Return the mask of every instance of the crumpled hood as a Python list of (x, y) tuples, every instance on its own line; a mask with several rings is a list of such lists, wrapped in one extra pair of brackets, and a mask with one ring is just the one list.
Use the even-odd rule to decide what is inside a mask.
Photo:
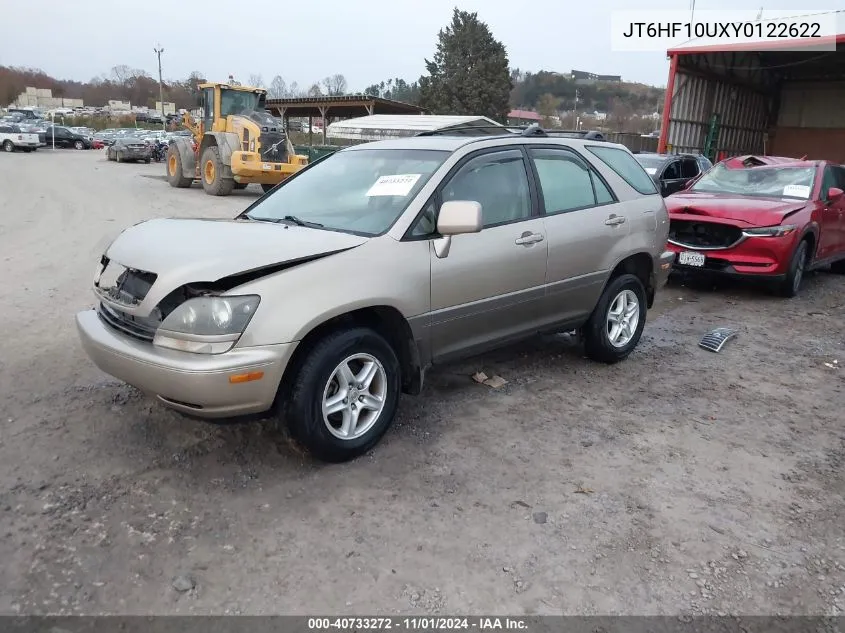
[(157, 279), (140, 306), (126, 311), (136, 314), (146, 314), (169, 292), (187, 283), (214, 282), (226, 277), (356, 247), (366, 242), (368, 238), (345, 233), (272, 223), (241, 220), (192, 219), (154, 219), (132, 226), (120, 234), (107, 249), (105, 255), (110, 260), (123, 266), (157, 274)]
[(704, 193), (678, 193), (665, 198), (666, 205), (671, 217), (693, 216), (732, 220), (746, 226), (770, 226), (780, 224), (786, 216), (805, 207), (808, 201), (767, 198), (760, 198)]

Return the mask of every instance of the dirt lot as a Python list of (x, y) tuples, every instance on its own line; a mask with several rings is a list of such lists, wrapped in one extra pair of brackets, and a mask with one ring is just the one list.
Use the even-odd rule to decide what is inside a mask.
[[(691, 290), (674, 283), (663, 292), (638, 349), (627, 362), (611, 367), (593, 364), (563, 339), (537, 341), (432, 372), (423, 396), (403, 398), (399, 421), (369, 456), (339, 467), (312, 463), (279, 444), (269, 425), (218, 427), (182, 418), (96, 370), (78, 344), (72, 316), (94, 302), (89, 287), (96, 260), (110, 239), (131, 223), (163, 215), (230, 217), (259, 194), (251, 188), (224, 199), (166, 186), (162, 166), (107, 163), (101, 151), (46, 151), (0, 156), (0, 256), (3, 260), (0, 313), (4, 333), (0, 363), (0, 613), (301, 613), (366, 614), (410, 613), (589, 614), (773, 613), (834, 614), (845, 608), (845, 382), (843, 332), (845, 278), (825, 273), (811, 275), (800, 298), (785, 301), (742, 286)], [(697, 348), (699, 336), (717, 326), (737, 327), (741, 334), (719, 355)], [(469, 380), (479, 368), (510, 382), (498, 392)]]

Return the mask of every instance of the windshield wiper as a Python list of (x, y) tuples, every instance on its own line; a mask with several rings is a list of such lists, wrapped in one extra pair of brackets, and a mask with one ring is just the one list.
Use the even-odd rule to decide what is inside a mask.
[(320, 228), (325, 226), (320, 223), (304, 220), (295, 216), (287, 215), (281, 218), (272, 218), (251, 216), (247, 214), (247, 215), (240, 216), (240, 219), (247, 219), (253, 221), (275, 223), (290, 223), (304, 227), (315, 227)]
[(280, 219), (283, 221), (288, 221), (293, 223), (299, 226), (308, 227), (323, 227), (324, 225), (320, 223), (310, 221), (302, 220), (302, 219), (292, 215), (287, 215)]

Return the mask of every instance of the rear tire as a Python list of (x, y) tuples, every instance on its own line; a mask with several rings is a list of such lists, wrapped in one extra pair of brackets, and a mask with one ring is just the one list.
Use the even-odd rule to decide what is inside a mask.
[(223, 170), (224, 166), (220, 157), (218, 146), (211, 146), (206, 148), (203, 153), (200, 165), (200, 174), (203, 187), (207, 194), (217, 196), (225, 196), (230, 194), (235, 183), (233, 179), (223, 177)]
[(143, 160), (145, 164), (149, 164), (151, 163), (151, 159), (150, 158), (147, 158)]
[[(336, 463), (350, 460), (365, 453), (379, 441), (393, 421), (398, 405), (401, 386), (401, 369), (396, 353), (383, 337), (369, 328), (356, 327), (348, 330), (338, 330), (327, 335), (308, 351), (289, 388), (284, 388), (279, 400), (281, 404), (279, 414), (285, 428), (295, 443), (320, 460)], [(324, 415), (324, 402), (344, 395), (352, 401), (338, 400), (336, 404), (340, 409)], [(343, 422), (348, 416), (357, 421), (357, 431), (353, 425), (345, 427)], [(353, 386), (349, 388), (341, 374), (347, 375)], [(372, 370), (369, 375), (365, 370), (367, 364)], [(342, 372), (341, 367), (346, 367), (351, 373)]]
[(809, 259), (809, 246), (808, 242), (805, 238), (798, 245), (793, 253), (785, 279), (777, 285), (776, 289), (779, 295), (786, 298), (791, 298), (796, 296), (799, 291)]
[(641, 280), (633, 274), (624, 274), (610, 280), (602, 294), (583, 330), (586, 355), (592, 360), (612, 364), (627, 358), (639, 342), (646, 322), (647, 306), (647, 298), (646, 291)]
[(178, 149), (174, 144), (168, 147), (166, 164), (167, 178), (170, 185), (177, 188), (186, 188), (190, 187), (192, 183), (192, 179), (183, 176), (183, 167), (181, 155)]
[(3, 146), (2, 145), (4, 151), (10, 153), (14, 151), (15, 147), (13, 143), (9, 140), (5, 140), (7, 141), (4, 141)]

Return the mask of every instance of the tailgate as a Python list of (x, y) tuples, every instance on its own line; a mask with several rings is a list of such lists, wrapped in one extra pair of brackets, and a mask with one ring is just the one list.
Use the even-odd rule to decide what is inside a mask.
[(24, 133), (22, 134), (18, 134), (18, 142), (27, 145), (39, 145), (39, 138), (38, 134), (30, 133)]

